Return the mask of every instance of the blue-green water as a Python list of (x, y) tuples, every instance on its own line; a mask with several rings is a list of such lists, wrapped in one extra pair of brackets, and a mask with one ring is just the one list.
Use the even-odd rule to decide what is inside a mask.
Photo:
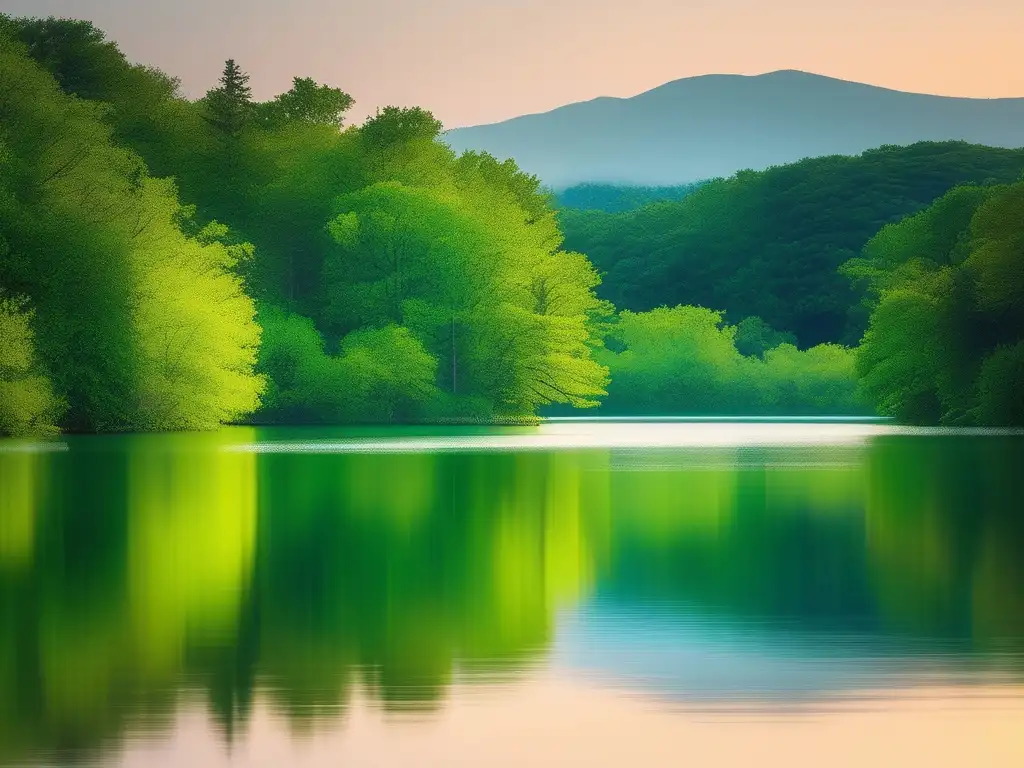
[(1024, 752), (1024, 435), (911, 429), (866, 423), (557, 423), (528, 428), (285, 430), (227, 429), (216, 434), (64, 438), (53, 442), (0, 441), (0, 765), (503, 765), (740, 764), (835, 765), (914, 754), (930, 765), (1015, 765)]

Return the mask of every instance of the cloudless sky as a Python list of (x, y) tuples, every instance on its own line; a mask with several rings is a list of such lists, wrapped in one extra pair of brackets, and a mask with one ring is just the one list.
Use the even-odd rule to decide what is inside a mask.
[(254, 95), (262, 100), (289, 88), (292, 76), (307, 76), (345, 89), (358, 101), (351, 118), (358, 121), (384, 104), (427, 107), (449, 127), (492, 122), (602, 95), (630, 96), (671, 80), (708, 73), (756, 74), (781, 69), (798, 69), (910, 91), (977, 97), (1024, 96), (1024, 0), (633, 0), (31, 0), (0, 0), (0, 11), (16, 15), (54, 15), (91, 19), (117, 41), (130, 59), (154, 65), (181, 78), (186, 95), (200, 96), (216, 81), (225, 58), (233, 57), (251, 74)]

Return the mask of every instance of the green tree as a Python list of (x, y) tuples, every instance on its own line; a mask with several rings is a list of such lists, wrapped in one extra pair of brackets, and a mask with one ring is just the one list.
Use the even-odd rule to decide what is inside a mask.
[(680, 200), (701, 186), (703, 182), (697, 182), (692, 184), (660, 187), (638, 186), (623, 186), (607, 184), (584, 183), (556, 192), (557, 205), (562, 211), (573, 210), (582, 211), (595, 210), (610, 213), (620, 213), (637, 209), (652, 203)]
[(984, 359), (978, 378), (978, 402), (975, 419), (984, 424), (1024, 424), (1024, 399), (1021, 395), (1024, 390), (1024, 340), (1010, 346), (999, 346)]
[(753, 316), (742, 319), (736, 326), (736, 332), (735, 343), (738, 351), (745, 356), (754, 356), (763, 357), (765, 353), (783, 344), (789, 344), (795, 346), (797, 342), (796, 337), (789, 333), (778, 331), (772, 328), (759, 317)]
[(0, 297), (0, 434), (17, 436), (54, 433), (59, 415), (59, 403), (54, 396), (50, 381), (42, 372), (36, 355), (33, 332), (31, 327), (32, 313), (26, 307), (26, 301)]
[(738, 328), (725, 325), (722, 313), (697, 307), (681, 306), (673, 308), (660, 308), (644, 313), (622, 312), (610, 328), (607, 351), (600, 352), (599, 359), (610, 368), (611, 382), (602, 410), (610, 413), (669, 415), (854, 415), (870, 411), (858, 398), (854, 352), (838, 345), (820, 345), (803, 351), (788, 343), (777, 344), (758, 355), (743, 356), (737, 348)]
[(204, 99), (206, 110), (205, 118), (210, 125), (227, 137), (238, 138), (249, 123), (253, 113), (252, 94), (249, 85), (249, 75), (242, 71), (233, 59), (228, 59), (225, 64), (218, 87), (208, 92)]
[(428, 111), (418, 107), (410, 108), (401, 108), (393, 106), (388, 106), (383, 109), (378, 109), (373, 117), (367, 120), (360, 128), (360, 134), (368, 147), (377, 150), (418, 141), (432, 141), (440, 136), (443, 130), (442, 123)]
[(722, 313), (698, 307), (679, 306), (672, 308), (658, 308), (644, 313), (622, 312), (612, 329), (610, 346), (620, 350), (603, 356), (611, 372), (611, 383), (604, 408), (614, 412), (639, 412), (649, 414), (704, 414), (712, 412), (735, 413), (744, 398), (738, 387), (745, 360), (734, 347), (734, 329), (724, 325)]
[(514, 199), (487, 207), (454, 191), (446, 192), (391, 183), (374, 185), (340, 200), (341, 210), (329, 227), (339, 247), (325, 267), (329, 318), (338, 332), (395, 322), (409, 327), (442, 364), (439, 384), (449, 395), (482, 398), (500, 411), (531, 413), (536, 406), (557, 402), (593, 404), (593, 396), (602, 393), (605, 373), (590, 357), (590, 313), (601, 306), (591, 292), (598, 278), (584, 257), (553, 251), (540, 226), (530, 222)]
[(953, 189), (928, 209), (897, 224), (886, 227), (866, 246), (863, 256), (844, 265), (842, 272), (865, 285), (871, 320), (858, 352), (858, 367), (865, 392), (881, 412), (914, 423), (971, 424), (1020, 424), (1022, 416), (1015, 394), (1024, 386), (1017, 345), (1024, 339), (1024, 249), (1024, 183), (989, 187), (970, 186)]
[(351, 96), (339, 89), (317, 84), (313, 79), (296, 77), (290, 90), (271, 101), (258, 105), (255, 112), (264, 125), (272, 129), (293, 122), (298, 122), (337, 128), (341, 126), (344, 114), (350, 109), (354, 102)]
[(239, 252), (186, 237), (179, 228), (181, 210), (172, 184), (151, 179), (138, 155), (117, 146), (98, 106), (63, 94), (50, 76), (26, 56), (24, 47), (0, 35), (0, 148), (0, 234), (10, 256), (0, 261), (0, 281), (12, 294), (26, 296), (32, 303), (38, 355), (51, 376), (56, 394), (69, 405), (62, 425), (77, 430), (208, 428), (255, 409), (262, 383), (252, 372), (260, 331), (253, 321), (254, 307), (231, 270)]
[(343, 338), (338, 355), (327, 355), (322, 337), (309, 319), (265, 306), (260, 314), (264, 335), (259, 367), (271, 383), (258, 420), (275, 423), (391, 422), (414, 419), (422, 415), (424, 404), (434, 398), (437, 361), (407, 329), (391, 325), (379, 329), (355, 331)]

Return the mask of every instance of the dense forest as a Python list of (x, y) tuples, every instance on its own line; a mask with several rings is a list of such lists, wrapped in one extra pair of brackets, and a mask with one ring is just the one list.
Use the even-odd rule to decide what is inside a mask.
[(771, 326), (793, 333), (806, 346), (828, 342), (856, 345), (866, 328), (867, 318), (849, 281), (837, 272), (839, 265), (856, 256), (881, 228), (922, 210), (957, 184), (1013, 183), (1024, 173), (1024, 150), (1011, 150), (956, 143), (921, 143), (907, 147), (887, 146), (853, 157), (839, 156), (816, 158), (759, 172), (748, 171), (704, 184), (680, 201), (665, 201), (614, 215), (595, 210), (562, 210), (560, 217), (568, 248), (585, 253), (605, 276), (599, 294), (621, 308), (638, 311), (682, 303), (724, 310), (732, 323), (755, 315)]
[[(994, 184), (992, 173), (1019, 179), (1023, 152), (965, 145), (924, 143), (905, 148), (892, 147), (857, 158), (826, 158), (746, 176), (748, 185), (767, 184), (785, 172), (797, 181), (785, 195), (802, 195), (806, 218), (783, 227), (765, 218), (748, 218), (732, 213), (737, 241), (749, 236), (739, 229), (759, 230), (757, 245), (751, 239), (748, 264), (734, 265), (731, 277), (706, 284), (729, 311), (713, 312), (689, 306), (620, 313), (607, 347), (625, 346), (623, 354), (598, 354), (613, 372), (605, 407), (620, 413), (662, 411), (671, 403), (687, 402), (694, 413), (855, 413), (869, 403), (877, 412), (911, 424), (1024, 424), (1024, 249), (1024, 182)], [(718, 249), (727, 229), (694, 195), (681, 205), (653, 204), (639, 208), (634, 216), (605, 216), (569, 209), (561, 211), (570, 238), (576, 225), (621, 259), (630, 252), (665, 247), (655, 269), (676, 262), (681, 270), (721, 269), (715, 256), (703, 262), (701, 248)], [(873, 205), (850, 212), (838, 203), (864, 188), (858, 184), (830, 198), (813, 196), (826, 186), (799, 180), (800, 170), (813, 177), (824, 163), (848, 168), (868, 158), (873, 169), (882, 157), (892, 165), (888, 196), (878, 195)], [(856, 251), (814, 250), (813, 221), (842, 221), (824, 234), (836, 241), (853, 226), (871, 232), (867, 216), (881, 217), (881, 209), (912, 205), (911, 189), (926, 198), (928, 184), (947, 183), (951, 173), (986, 176), (987, 184), (959, 184), (912, 216), (896, 216)], [(645, 290), (653, 293), (664, 281), (621, 268), (618, 262), (604, 278), (603, 289), (623, 303), (623, 293), (648, 280)], [(720, 205), (733, 205), (744, 191), (738, 177), (721, 183)], [(673, 301), (699, 302), (700, 278), (682, 283)], [(814, 301), (831, 301), (833, 325), (822, 315), (799, 313)], [(829, 340), (800, 352), (801, 340), (827, 338), (829, 326), (838, 340), (859, 345), (854, 349)], [(802, 254), (806, 257), (801, 283), (778, 275), (793, 271)], [(761, 260), (772, 238), (786, 259)], [(777, 331), (752, 312), (761, 312), (790, 330)], [(724, 324), (725, 315), (741, 319), (734, 328)], [(758, 205), (789, 209), (762, 197)], [(575, 242), (600, 257), (600, 247)], [(933, 157), (932, 165), (917, 165), (921, 157)], [(836, 264), (839, 254), (859, 254)], [(829, 177), (836, 189), (844, 178)], [(708, 195), (719, 181), (699, 191)]]
[(152, 430), (202, 428), (251, 416), (262, 422), (518, 417), (549, 403), (591, 405), (604, 390), (608, 372), (590, 356), (598, 343), (590, 319), (609, 311), (592, 293), (598, 277), (584, 256), (559, 251), (561, 238), (545, 192), (512, 164), (473, 154), (456, 157), (437, 140), (442, 126), (424, 110), (386, 108), (357, 129), (340, 130), (352, 98), (341, 91), (297, 77), (291, 90), (266, 103), (253, 102), (245, 73), (229, 60), (218, 85), (198, 102), (180, 98), (175, 81), (152, 69), (133, 65), (90, 24), (56, 20), (5, 20), (0, 75), (3, 170), (0, 182), (0, 231), (3, 328), (17, 345), (4, 382), (17, 396), (4, 399), (3, 429), (13, 433), (58, 423), (73, 430)]
[(957, 187), (921, 213), (885, 228), (869, 242), (862, 257), (844, 264), (841, 271), (867, 287), (865, 303), (870, 311), (870, 325), (860, 346), (858, 364), (864, 390), (881, 411), (907, 422), (952, 424), (1024, 424), (1024, 181), (1010, 185)]
[(596, 210), (611, 213), (619, 213), (634, 210), (652, 203), (681, 200), (704, 184), (698, 182), (690, 184), (664, 187), (640, 186), (627, 186), (591, 183), (575, 185), (554, 193), (555, 205), (560, 209), (587, 210)]
[[(824, 158), (713, 182), (656, 190), (585, 186), (554, 195), (513, 163), (479, 153), (454, 154), (441, 140), (443, 126), (425, 109), (386, 107), (357, 127), (344, 124), (354, 100), (342, 90), (297, 76), (290, 90), (266, 102), (254, 101), (244, 69), (231, 59), (203, 99), (187, 100), (173, 77), (130, 61), (87, 21), (0, 18), (0, 434), (205, 429), (226, 423), (518, 422), (553, 408), (593, 408), (616, 413), (883, 413), (914, 421), (962, 423), (1020, 422), (1021, 293), (991, 285), (1020, 285), (1022, 220), (1016, 208), (1024, 152), (945, 143), (875, 150), (857, 158)], [(898, 344), (941, 315), (972, 353), (949, 355), (938, 327), (924, 329), (939, 351), (930, 356)], [(909, 219), (959, 183), (986, 184), (951, 194), (978, 202), (961, 208), (955, 237), (942, 214)], [(941, 312), (913, 314), (895, 300), (910, 291)], [(929, 395), (918, 382), (941, 369), (948, 382)], [(957, 242), (944, 256), (931, 251), (950, 236)]]

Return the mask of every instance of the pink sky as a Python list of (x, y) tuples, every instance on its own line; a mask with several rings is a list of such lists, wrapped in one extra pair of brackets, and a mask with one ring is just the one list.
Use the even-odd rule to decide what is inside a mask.
[(307, 76), (347, 89), (358, 102), (351, 119), (358, 121), (382, 105), (420, 105), (432, 110), (448, 127), (492, 122), (602, 95), (630, 96), (674, 79), (709, 73), (757, 74), (778, 69), (798, 69), (905, 90), (974, 97), (1024, 96), (1024, 4), (1018, 0), (852, 0), (842, 3), (817, 0), (360, 0), (2, 0), (6, 13), (90, 18), (109, 33), (132, 59), (154, 64), (180, 77), (189, 96), (201, 95), (217, 77), (224, 58), (233, 57), (251, 74), (256, 97), (265, 98), (288, 88), (292, 75)]

